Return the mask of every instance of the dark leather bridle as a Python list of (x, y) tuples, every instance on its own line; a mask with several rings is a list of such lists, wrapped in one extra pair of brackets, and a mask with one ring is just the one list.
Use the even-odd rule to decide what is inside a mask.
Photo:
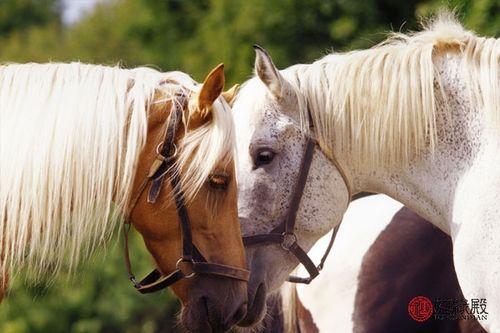
[[(137, 196), (131, 202), (130, 208), (124, 222), (124, 247), (126, 268), (130, 279), (137, 290), (143, 294), (155, 292), (165, 288), (184, 278), (190, 278), (199, 274), (208, 274), (221, 276), (243, 281), (248, 281), (250, 274), (248, 270), (221, 264), (208, 262), (193, 243), (190, 223), (183, 192), (180, 185), (179, 173), (174, 171), (177, 149), (174, 142), (178, 128), (182, 118), (182, 113), (187, 104), (187, 96), (181, 91), (175, 94), (175, 98), (172, 102), (172, 109), (168, 120), (166, 133), (163, 143), (157, 147), (157, 156), (150, 169), (149, 173), (139, 189)], [(171, 185), (180, 222), (182, 237), (182, 255), (176, 263), (176, 269), (168, 275), (164, 275), (156, 268), (143, 279), (139, 283), (132, 272), (128, 246), (128, 234), (132, 222), (131, 218), (132, 212), (149, 183), (151, 183), (147, 199), (148, 203), (154, 204), (157, 200), (164, 180), (167, 175), (170, 180)]]
[[(308, 277), (289, 276), (287, 281), (297, 283), (309, 284), (314, 278), (318, 276), (324, 265), (324, 263), (332, 248), (340, 223), (333, 229), (329, 244), (318, 266), (317, 267), (307, 254), (297, 242), (297, 237), (295, 233), (295, 226), (297, 213), (303, 194), (313, 157), (315, 147), (318, 143), (313, 138), (307, 136), (303, 157), (299, 171), (298, 179), (293, 192), (289, 210), (284, 220), (276, 227), (267, 234), (262, 234), (247, 236), (243, 237), (244, 246), (248, 246), (258, 244), (269, 244), (276, 243), (280, 244), (283, 249), (292, 253), (305, 268), (310, 276)], [(333, 155), (330, 159), (334, 164), (342, 177), (348, 191), (348, 200), (351, 201), (351, 189), (346, 175), (338, 162)], [(312, 128), (312, 118), (309, 112), (309, 120)]]

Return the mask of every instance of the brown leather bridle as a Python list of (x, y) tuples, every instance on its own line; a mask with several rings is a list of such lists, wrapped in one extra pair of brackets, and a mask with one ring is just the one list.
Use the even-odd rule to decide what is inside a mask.
[[(258, 244), (269, 244), (276, 243), (280, 244), (283, 249), (292, 253), (305, 268), (310, 277), (289, 276), (287, 281), (297, 283), (309, 284), (321, 271), (333, 245), (340, 223), (333, 229), (329, 244), (319, 264), (317, 267), (304, 250), (300, 246), (297, 242), (297, 237), (295, 233), (295, 228), (296, 218), (314, 154), (314, 150), (317, 143), (313, 138), (307, 136), (303, 157), (299, 171), (298, 179), (293, 192), (289, 210), (284, 220), (276, 227), (267, 234), (262, 234), (247, 236), (243, 237), (244, 246), (248, 246)], [(330, 159), (334, 164), (342, 177), (348, 191), (348, 201), (351, 201), (351, 189), (346, 175), (338, 162), (333, 155)], [(308, 109), (309, 115), (309, 121), (312, 129), (312, 118)]]
[[(178, 128), (182, 118), (182, 113), (187, 104), (187, 96), (181, 91), (175, 94), (175, 98), (172, 102), (172, 108), (167, 125), (167, 129), (163, 143), (157, 147), (157, 156), (140, 188), (136, 197), (131, 202), (130, 208), (124, 222), (124, 247), (126, 268), (130, 279), (137, 290), (143, 294), (155, 292), (171, 285), (183, 278), (189, 278), (201, 274), (208, 274), (221, 276), (243, 281), (248, 281), (250, 274), (248, 270), (221, 264), (208, 262), (194, 244), (192, 240), (192, 232), (183, 192), (181, 188), (179, 174), (173, 170), (175, 165), (177, 149), (174, 142)], [(132, 271), (128, 245), (128, 234), (132, 222), (131, 218), (132, 212), (149, 183), (151, 183), (147, 199), (148, 203), (154, 204), (157, 200), (164, 180), (168, 174), (170, 181), (180, 222), (182, 237), (182, 255), (176, 263), (176, 269), (168, 275), (164, 275), (156, 268), (138, 283)]]

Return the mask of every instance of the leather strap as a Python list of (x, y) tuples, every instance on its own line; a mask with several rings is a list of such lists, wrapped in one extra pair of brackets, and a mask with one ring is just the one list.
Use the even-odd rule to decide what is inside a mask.
[(236, 267), (221, 264), (205, 262), (195, 262), (193, 265), (193, 272), (197, 274), (207, 274), (216, 275), (220, 276), (227, 277), (243, 281), (249, 281), (250, 272), (248, 270), (240, 269)]
[(152, 293), (161, 290), (186, 277), (182, 271), (178, 270), (173, 271), (172, 273), (166, 276), (162, 275), (163, 274), (156, 269), (149, 273), (145, 278), (135, 285), (136, 290), (143, 294)]
[(306, 142), (305, 149), (303, 157), (301, 166), (299, 172), (297, 183), (294, 190), (290, 204), (290, 208), (286, 218), (285, 233), (293, 233), (294, 231), (297, 213), (300, 205), (301, 200), (306, 183), (310, 168), (313, 158), (314, 150), (316, 143), (312, 138), (308, 137)]
[[(171, 273), (165, 276), (157, 269), (155, 269), (139, 282), (136, 281), (132, 274), (134, 286), (139, 292), (143, 294), (152, 293), (163, 289), (173, 284), (183, 278), (190, 278), (197, 274), (205, 274), (216, 275), (248, 282), (250, 273), (248, 270), (221, 264), (205, 262), (186, 261), (181, 259), (177, 263), (177, 268)], [(187, 263), (190, 267), (190, 271), (184, 272), (179, 265), (183, 263)]]
[(295, 246), (290, 247), (290, 250), (305, 268), (309, 274), (309, 277), (304, 278), (295, 276), (289, 276), (286, 281), (297, 283), (309, 284), (313, 279), (319, 275), (319, 270), (312, 260), (311, 260), (306, 252), (295, 242)]
[(243, 269), (222, 264), (208, 262), (208, 261), (193, 243), (193, 256), (194, 260), (193, 265), (193, 271), (197, 274), (211, 274), (228, 277), (244, 281), (249, 281), (250, 271)]
[(243, 238), (243, 242), (244, 246), (248, 246), (258, 244), (265, 244), (280, 243), (283, 239), (283, 235), (280, 233), (272, 233), (272, 232), (268, 234), (261, 234), (248, 236), (244, 236)]
[(151, 187), (148, 196), (148, 203), (155, 203), (159, 195), (165, 176), (174, 165), (176, 154), (177, 153), (175, 143), (174, 143), (179, 125), (182, 118), (182, 114), (186, 99), (184, 95), (180, 93), (175, 94), (182, 101), (173, 100), (174, 106), (167, 122), (167, 127), (165, 137), (161, 147), (161, 151), (158, 152), (157, 157), (153, 164), (148, 176), (151, 180)]
[(298, 244), (296, 236), (294, 232), (297, 214), (313, 158), (316, 142), (312, 138), (308, 137), (305, 146), (302, 163), (299, 170), (298, 180), (294, 189), (290, 203), (290, 208), (285, 220), (268, 234), (255, 235), (243, 237), (244, 245), (249, 245), (261, 243), (279, 243), (285, 251), (289, 251), (297, 258), (299, 262), (303, 264), (309, 274), (309, 278), (289, 277), (288, 281), (299, 283), (310, 283), (315, 277), (319, 275), (319, 271), (307, 254)]
[(171, 184), (173, 192), (177, 210), (181, 228), (182, 236), (182, 242), (183, 250), (182, 259), (188, 261), (193, 259), (193, 243), (192, 238), (191, 227), (187, 210), (184, 199), (183, 191), (181, 190), (180, 183), (180, 179), (178, 173), (174, 172), (171, 176)]
[[(164, 140), (161, 146), (161, 151), (157, 151), (157, 157), (153, 162), (146, 178), (139, 188), (138, 193), (132, 201), (124, 222), (124, 254), (127, 272), (134, 286), (139, 292), (144, 294), (158, 291), (169, 286), (183, 278), (190, 278), (197, 274), (211, 274), (244, 281), (248, 281), (250, 273), (248, 270), (221, 264), (207, 262), (201, 253), (193, 243), (190, 223), (183, 192), (180, 185), (180, 175), (176, 172), (171, 172), (175, 164), (177, 149), (174, 142), (179, 124), (182, 118), (182, 113), (186, 103), (186, 96), (180, 91), (173, 102), (172, 110), (167, 123), (167, 128)], [(132, 271), (128, 242), (128, 235), (131, 225), (131, 214), (150, 181), (151, 185), (148, 194), (148, 203), (155, 203), (159, 196), (165, 178), (168, 173), (180, 222), (182, 237), (182, 257), (178, 260), (175, 270), (168, 275), (164, 275), (156, 268), (138, 283)], [(188, 265), (190, 269), (185, 269), (184, 265)]]
[[(318, 276), (331, 250), (340, 224), (334, 228), (329, 244), (318, 266), (316, 266), (304, 250), (300, 246), (297, 242), (297, 238), (294, 232), (295, 228), (296, 218), (307, 180), (314, 153), (314, 149), (317, 143), (313, 138), (307, 137), (304, 153), (296, 185), (294, 189), (290, 203), (290, 207), (285, 220), (281, 223), (268, 234), (262, 234), (242, 237), (245, 246), (257, 244), (266, 244), (279, 243), (283, 249), (292, 253), (305, 268), (310, 276), (306, 277), (290, 276), (286, 279), (290, 282), (297, 283), (309, 284), (314, 278)], [(334, 155), (331, 160), (332, 161), (342, 177), (347, 189), (349, 202), (351, 199), (351, 188), (347, 177)], [(313, 128), (313, 120), (310, 112), (308, 111), (310, 127)]]

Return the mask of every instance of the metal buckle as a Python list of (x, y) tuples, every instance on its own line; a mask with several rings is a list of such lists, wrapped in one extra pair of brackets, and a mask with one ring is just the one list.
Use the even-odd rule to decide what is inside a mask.
[(174, 151), (171, 155), (169, 150), (169, 156), (165, 156), (161, 155), (160, 151), (163, 146), (163, 142), (160, 142), (156, 148), (156, 151), (157, 155), (163, 156), (165, 158), (171, 158), (176, 156), (178, 151), (177, 147), (175, 143), (172, 143), (174, 150)]
[(136, 280), (135, 276), (131, 275), (130, 277), (129, 275), (129, 279), (133, 284), (136, 289), (137, 289), (141, 287), (141, 284)]
[[(191, 278), (196, 274), (193, 269), (194, 262), (191, 258), (191, 260), (186, 260), (182, 258), (181, 258), (177, 261), (176, 265), (176, 269), (180, 271), (184, 276), (184, 278)], [(181, 264), (183, 263), (188, 264), (190, 265), (183, 265), (186, 266), (190, 266), (190, 269), (187, 270), (187, 273), (182, 269)]]
[(297, 243), (297, 239), (296, 235), (292, 232), (292, 233), (283, 232), (282, 234), (283, 238), (281, 244), (280, 244), (283, 249), (287, 251), (291, 251), (289, 250)]

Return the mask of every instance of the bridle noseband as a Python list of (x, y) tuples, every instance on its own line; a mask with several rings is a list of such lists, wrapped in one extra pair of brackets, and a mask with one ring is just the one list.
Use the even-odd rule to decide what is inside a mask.
[[(297, 283), (309, 284), (314, 278), (318, 276), (324, 265), (324, 263), (332, 248), (340, 223), (334, 228), (327, 248), (321, 260), (319, 265), (315, 265), (308, 255), (300, 246), (297, 242), (297, 237), (295, 233), (295, 228), (296, 218), (313, 158), (314, 150), (317, 143), (313, 138), (307, 136), (304, 153), (299, 172), (297, 182), (293, 191), (289, 210), (284, 220), (268, 234), (263, 234), (247, 236), (243, 237), (244, 246), (259, 244), (269, 244), (276, 243), (280, 244), (283, 249), (292, 253), (305, 268), (310, 277), (289, 276), (286, 281)], [(341, 175), (348, 191), (348, 200), (351, 201), (351, 189), (346, 175), (334, 155), (331, 160)], [(310, 124), (312, 124), (312, 117), (308, 110)]]
[[(175, 94), (175, 98), (172, 102), (172, 110), (167, 123), (167, 129), (163, 143), (158, 146), (156, 158), (152, 165), (146, 178), (140, 187), (137, 195), (131, 202), (130, 208), (124, 222), (124, 247), (126, 268), (130, 279), (137, 290), (142, 293), (151, 293), (163, 289), (184, 278), (188, 279), (198, 274), (208, 274), (221, 276), (243, 281), (248, 281), (250, 274), (248, 270), (221, 264), (208, 262), (194, 244), (192, 240), (192, 231), (178, 172), (173, 171), (176, 159), (177, 148), (174, 143), (177, 131), (182, 118), (182, 113), (187, 104), (187, 96), (181, 91)], [(151, 183), (147, 199), (148, 203), (154, 204), (157, 200), (164, 180), (168, 174), (170, 181), (180, 222), (182, 237), (182, 256), (178, 259), (175, 270), (167, 275), (163, 275), (158, 269), (154, 270), (138, 283), (132, 271), (128, 247), (128, 235), (132, 222), (131, 218), (132, 212), (149, 183)]]

